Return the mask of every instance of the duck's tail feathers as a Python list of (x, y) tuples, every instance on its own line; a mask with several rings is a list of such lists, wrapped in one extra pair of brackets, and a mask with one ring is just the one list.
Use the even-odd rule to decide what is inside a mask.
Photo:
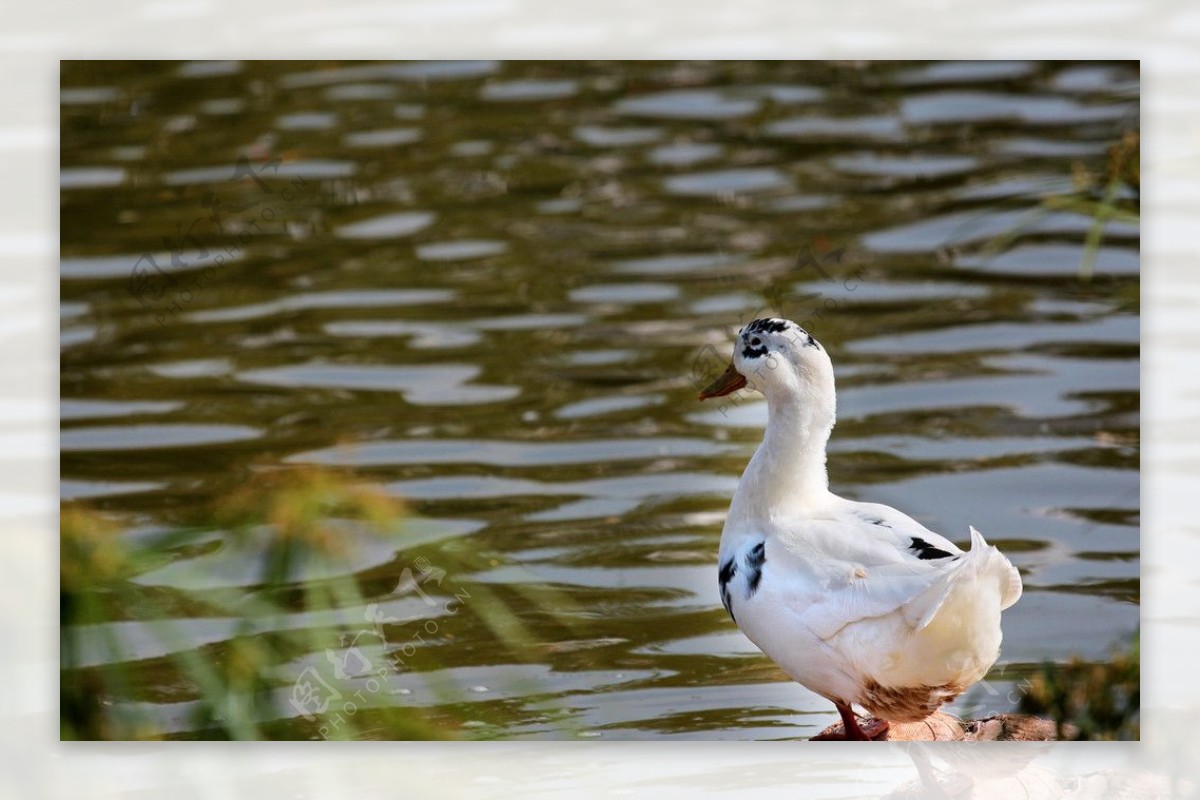
[(914, 611), (919, 615), (915, 622), (915, 628), (918, 632), (928, 626), (941, 608), (957, 582), (958, 577), (962, 575), (962, 563), (956, 565), (953, 571), (935, 584), (931, 586), (905, 606), (906, 617), (911, 625), (913, 623)]
[(1018, 601), (1024, 589), (1019, 572), (997, 548), (988, 544), (980, 532), (971, 525), (970, 529), (972, 544), (968, 559), (976, 563), (980, 576), (986, 573), (996, 575), (1001, 583), (1001, 609), (1007, 609)]
[(1005, 609), (1013, 605), (1021, 596), (1022, 585), (1019, 573), (997, 548), (988, 544), (984, 538), (974, 527), (970, 527), (971, 539), (971, 549), (938, 581), (905, 605), (906, 618), (918, 631), (927, 627), (937, 614), (954, 588), (964, 576), (985, 580), (990, 575), (1000, 582), (1000, 608)]

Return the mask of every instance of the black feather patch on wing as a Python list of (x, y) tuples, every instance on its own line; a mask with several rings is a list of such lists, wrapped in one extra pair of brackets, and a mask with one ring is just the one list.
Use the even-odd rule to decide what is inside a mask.
[(720, 566), (718, 575), (720, 596), (724, 607), (732, 619), (736, 624), (736, 620), (732, 608), (729, 584), (736, 574), (736, 565), (732, 557)]
[(911, 540), (910, 549), (914, 551), (918, 559), (929, 560), (945, 558), (953, 556), (953, 554), (932, 545), (922, 539), (914, 536)]
[(766, 560), (765, 549), (765, 542), (760, 542), (751, 548), (746, 557), (747, 582), (748, 586), (747, 598), (752, 597), (756, 591), (762, 578), (762, 567)]

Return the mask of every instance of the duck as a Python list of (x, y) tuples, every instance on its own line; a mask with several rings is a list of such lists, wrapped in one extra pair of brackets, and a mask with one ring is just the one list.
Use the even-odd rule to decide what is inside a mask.
[[(893, 507), (843, 498), (829, 490), (826, 450), (836, 419), (835, 375), (829, 352), (803, 327), (783, 318), (761, 318), (739, 329), (729, 366), (699, 393), (700, 401), (723, 397), (743, 389), (762, 393), (769, 412), (763, 438), (738, 481), (721, 534), (717, 564), (719, 599), (737, 627), (792, 679), (833, 703), (842, 720), (842, 729), (812, 739), (884, 740), (891, 722), (921, 722), (984, 677), (999, 656), (1002, 638), (1001, 612), (1016, 603), (1023, 590), (1019, 571), (972, 526), (968, 551)], [(870, 715), (860, 721), (854, 707)]]

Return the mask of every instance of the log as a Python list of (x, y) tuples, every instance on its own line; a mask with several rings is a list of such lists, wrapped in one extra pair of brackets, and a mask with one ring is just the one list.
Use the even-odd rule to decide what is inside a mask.
[[(876, 739), (882, 741), (905, 742), (947, 741), (1049, 741), (1058, 739), (1056, 727), (1052, 721), (1028, 715), (1012, 714), (998, 714), (976, 720), (965, 721), (941, 711), (917, 723), (892, 723), (888, 731)], [(821, 734), (839, 736), (844, 733), (843, 723), (839, 722), (826, 728)]]

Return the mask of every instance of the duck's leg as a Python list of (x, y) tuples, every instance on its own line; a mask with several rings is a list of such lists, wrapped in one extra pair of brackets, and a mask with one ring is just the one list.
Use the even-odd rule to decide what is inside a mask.
[(872, 718), (861, 726), (857, 717), (849, 704), (835, 702), (836, 707), (842, 719), (846, 734), (846, 740), (872, 740), (881, 735), (889, 729), (888, 721), (877, 718)]
[(872, 740), (877, 738), (889, 729), (889, 723), (885, 720), (874, 718), (861, 725), (849, 704), (835, 701), (835, 705), (842, 719), (844, 734), (821, 734), (810, 739), (819, 741), (826, 740)]

